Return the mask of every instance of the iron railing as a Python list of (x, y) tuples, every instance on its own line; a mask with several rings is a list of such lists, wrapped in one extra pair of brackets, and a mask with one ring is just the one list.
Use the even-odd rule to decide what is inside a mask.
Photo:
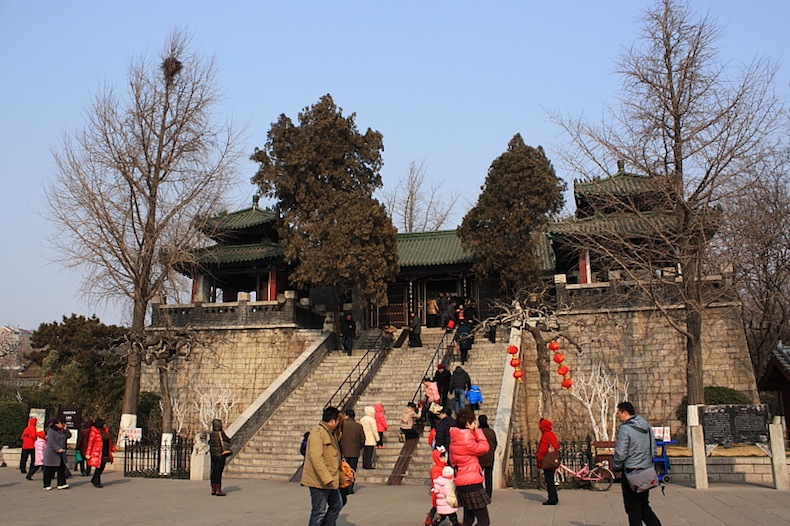
[(338, 388), (332, 395), (326, 403), (324, 407), (334, 406), (343, 411), (347, 408), (352, 408), (362, 392), (367, 386), (376, 374), (381, 364), (389, 353), (390, 349), (384, 349), (381, 342), (381, 337), (380, 333), (372, 345), (363, 355)]
[[(526, 442), (522, 437), (512, 439), (512, 446), (513, 470), (508, 484), (516, 488), (537, 488), (543, 486), (543, 470), (538, 467), (536, 459), (538, 442)], [(576, 472), (586, 463), (593, 467), (593, 442), (589, 435), (585, 441), (572, 441), (560, 442), (560, 454), (561, 462)], [(575, 486), (576, 482), (572, 477), (566, 477), (564, 484), (569, 487)]]
[(124, 440), (124, 477), (157, 478), (190, 479), (191, 455), (194, 444), (194, 440), (176, 436), (170, 444), (162, 445), (159, 437), (148, 440), (134, 441)]

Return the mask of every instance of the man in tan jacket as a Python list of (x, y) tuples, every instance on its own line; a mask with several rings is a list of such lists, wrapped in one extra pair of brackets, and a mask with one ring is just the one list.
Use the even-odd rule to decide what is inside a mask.
[(341, 455), (338, 440), (334, 433), (340, 422), (340, 411), (335, 407), (330, 406), (323, 410), (322, 420), (310, 433), (307, 443), (304, 467), (301, 481), (302, 485), (309, 487), (311, 496), (311, 505), (310, 526), (335, 526), (338, 515), (343, 505), (339, 488), (341, 477)]

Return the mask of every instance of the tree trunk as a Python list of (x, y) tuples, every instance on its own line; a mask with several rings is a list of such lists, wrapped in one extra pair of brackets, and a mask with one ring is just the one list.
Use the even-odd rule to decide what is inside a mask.
[(551, 379), (551, 373), (550, 369), (551, 363), (551, 357), (547, 345), (547, 343), (538, 327), (531, 327), (527, 325), (527, 329), (531, 334), (535, 343), (537, 356), (536, 361), (539, 377), (539, 387), (543, 397), (543, 417), (552, 420), (552, 394), (550, 381)]
[(160, 394), (162, 405), (162, 429), (163, 433), (173, 433), (173, 413), (168, 371), (165, 360), (160, 360), (158, 366), (160, 390)]

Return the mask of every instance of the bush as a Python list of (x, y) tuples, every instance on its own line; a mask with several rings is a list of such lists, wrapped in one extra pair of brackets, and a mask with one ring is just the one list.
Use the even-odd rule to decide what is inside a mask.
[(26, 406), (17, 402), (5, 401), (0, 401), (0, 446), (6, 445), (12, 448), (16, 448), (21, 447), (21, 435), (28, 422), (28, 410)]
[[(729, 404), (748, 405), (753, 405), (754, 403), (747, 395), (741, 392), (727, 387), (715, 386), (709, 386), (704, 388), (704, 399), (706, 405), (725, 405)], [(684, 396), (675, 413), (679, 421), (685, 426), (687, 422), (687, 413), (688, 397)]]

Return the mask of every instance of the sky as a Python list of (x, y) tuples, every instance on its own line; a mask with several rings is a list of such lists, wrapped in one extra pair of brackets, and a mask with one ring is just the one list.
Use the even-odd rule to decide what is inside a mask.
[[(84, 109), (103, 83), (123, 91), (130, 62), (144, 54), (156, 59), (172, 29), (182, 28), (192, 35), (192, 50), (217, 60), (224, 99), (216, 109), (218, 119), (246, 125), (245, 151), (263, 146), (271, 124), (283, 113), (297, 121), (298, 112), (329, 92), (345, 115), (355, 113), (359, 130), (371, 128), (384, 134), (384, 189), (393, 187), (406, 173), (410, 161), (425, 162), (427, 179), (463, 194), (449, 228), (454, 228), (475, 202), (491, 162), (505, 151), (510, 139), (519, 132), (529, 146), (543, 146), (550, 158), (568, 140), (548, 118), (547, 110), (598, 119), (615, 102), (621, 79), (614, 72), (615, 61), (639, 33), (646, 0), (494, 1), (490, 2), (452, 1), (274, 1), (128, 0), (103, 1), (0, 0), (0, 324), (32, 329), (73, 314), (96, 315), (105, 323), (128, 324), (130, 317), (126, 304), (91, 303), (82, 292), (82, 274), (53, 262), (56, 256), (45, 240), (58, 232), (47, 222), (43, 188), (54, 172), (53, 150), (63, 134), (84, 128)], [(786, 20), (790, 19), (790, 2), (779, 0), (691, 0), (693, 10), (713, 16), (722, 28), (719, 58), (738, 66), (765, 55), (780, 64), (776, 92), (786, 100), (790, 92)], [(249, 182), (257, 167), (246, 160), (240, 167), (236, 189), (226, 197), (229, 211), (248, 207), (256, 190)], [(572, 183), (573, 175), (554, 162), (558, 175)]]

